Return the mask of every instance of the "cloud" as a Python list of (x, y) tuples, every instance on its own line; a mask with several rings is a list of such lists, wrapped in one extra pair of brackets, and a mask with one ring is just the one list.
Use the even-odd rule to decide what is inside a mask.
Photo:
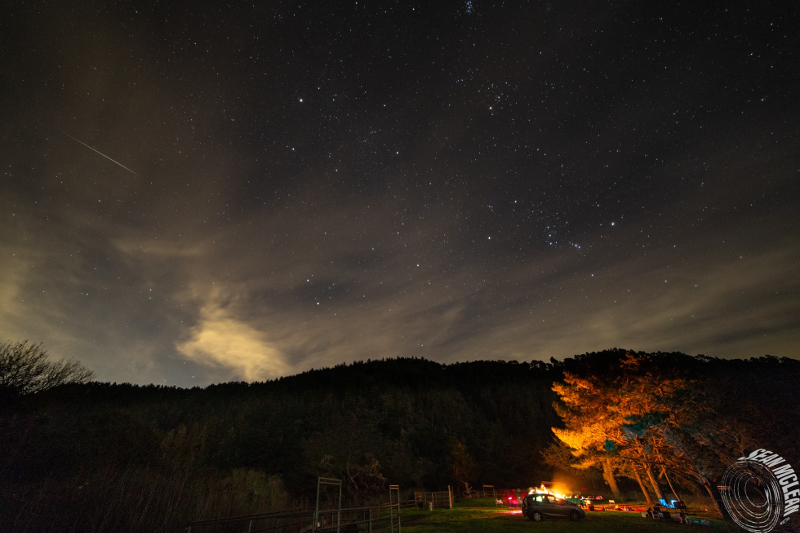
[(202, 307), (199, 323), (190, 329), (188, 339), (177, 343), (176, 347), (178, 351), (194, 362), (216, 368), (225, 375), (219, 377), (218, 381), (241, 379), (248, 381), (262, 381), (289, 374), (292, 367), (285, 362), (285, 357), (275, 345), (267, 340), (266, 334), (234, 316), (217, 302), (211, 302)]

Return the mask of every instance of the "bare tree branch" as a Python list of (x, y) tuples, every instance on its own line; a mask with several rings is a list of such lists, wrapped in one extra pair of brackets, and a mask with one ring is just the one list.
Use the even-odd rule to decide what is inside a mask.
[(41, 344), (34, 344), (26, 340), (13, 343), (8, 341), (0, 346), (0, 391), (19, 396), (39, 393), (57, 386), (70, 383), (86, 383), (94, 377), (94, 373), (75, 360), (68, 360), (50, 361), (46, 350), (43, 349)]

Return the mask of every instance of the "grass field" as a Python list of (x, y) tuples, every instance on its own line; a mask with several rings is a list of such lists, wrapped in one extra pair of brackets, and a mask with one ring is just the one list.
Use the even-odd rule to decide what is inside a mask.
[(507, 509), (495, 508), (493, 500), (468, 500), (459, 503), (454, 509), (427, 511), (413, 509), (404, 511), (402, 517), (402, 533), (492, 533), (497, 532), (556, 533), (560, 532), (601, 533), (631, 532), (638, 533), (676, 532), (688, 529), (700, 532), (736, 532), (741, 531), (736, 526), (709, 517), (705, 512), (696, 513), (688, 512), (689, 516), (701, 517), (711, 521), (711, 526), (689, 526), (643, 518), (639, 513), (629, 513), (609, 511), (601, 512), (587, 512), (585, 519), (577, 523), (566, 520), (546, 520), (540, 523), (533, 523), (519, 513)]

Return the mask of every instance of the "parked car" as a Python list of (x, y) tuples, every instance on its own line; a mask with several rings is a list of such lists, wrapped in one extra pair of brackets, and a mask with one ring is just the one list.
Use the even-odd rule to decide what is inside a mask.
[(537, 522), (547, 518), (567, 518), (573, 521), (578, 521), (585, 517), (585, 511), (576, 505), (550, 494), (536, 493), (532, 493), (525, 496), (522, 502), (522, 513), (531, 520)]

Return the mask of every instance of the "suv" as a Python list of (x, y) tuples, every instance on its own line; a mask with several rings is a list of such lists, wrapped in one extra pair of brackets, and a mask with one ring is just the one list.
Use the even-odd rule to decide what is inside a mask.
[(578, 521), (585, 517), (585, 511), (576, 505), (550, 494), (536, 493), (532, 493), (525, 496), (522, 502), (522, 513), (531, 520), (537, 522), (541, 521), (545, 518), (555, 518), (559, 517), (568, 518), (573, 521)]

